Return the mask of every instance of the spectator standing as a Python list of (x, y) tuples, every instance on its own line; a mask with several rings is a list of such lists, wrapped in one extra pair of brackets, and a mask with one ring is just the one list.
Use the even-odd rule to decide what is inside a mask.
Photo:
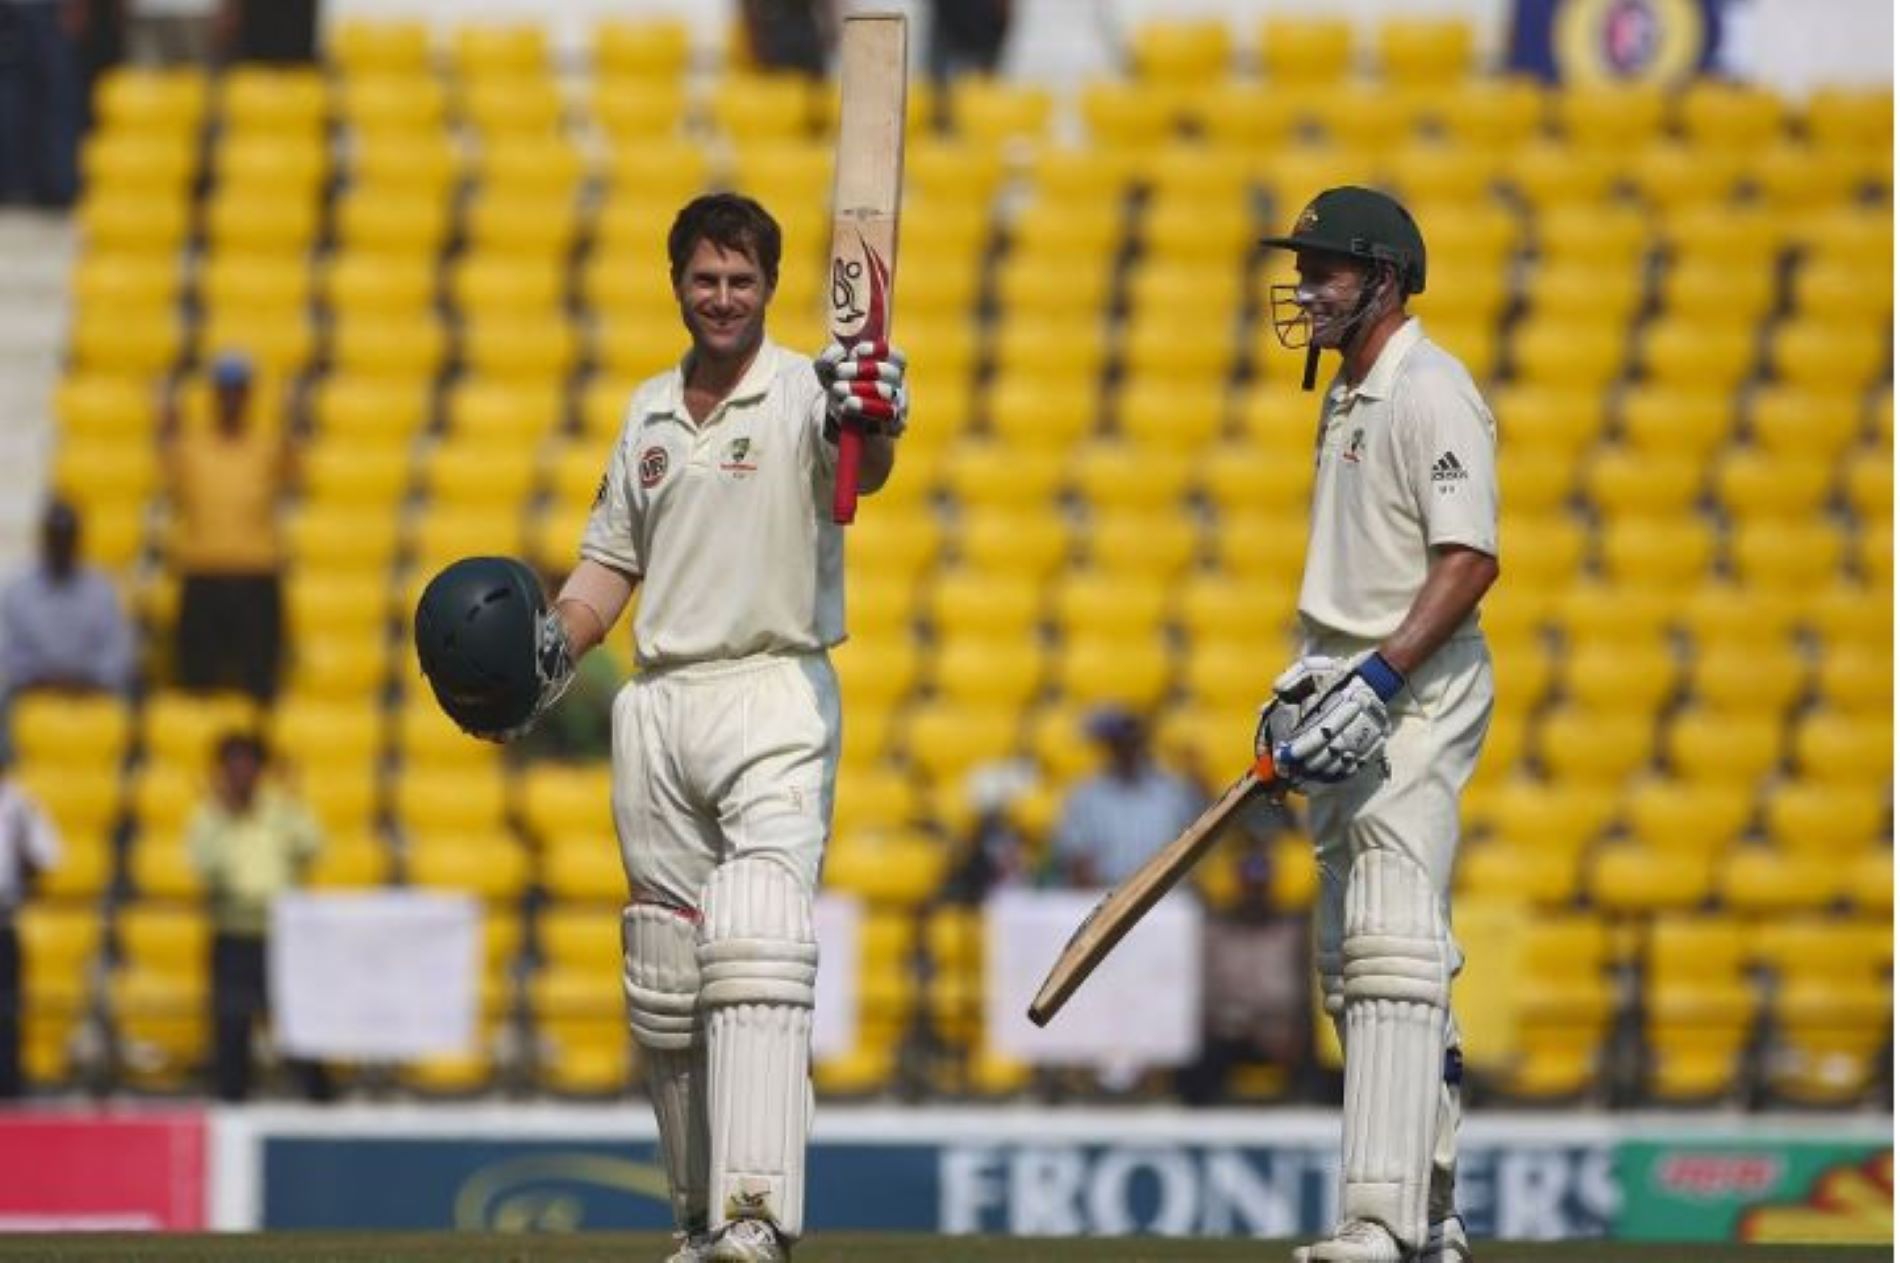
[(30, 896), (37, 876), (57, 865), (62, 848), (60, 836), (46, 815), (9, 775), (7, 751), (0, 746), (0, 1100), (19, 1097), (22, 1087), (20, 1055), (23, 998), (21, 945), (14, 921), (19, 906)]
[[(254, 1023), (268, 1017), (267, 948), (271, 904), (275, 897), (298, 886), (323, 845), (320, 830), (313, 816), (283, 788), (264, 781), (268, 755), (260, 739), (233, 731), (218, 741), (212, 792), (188, 824), (187, 849), (209, 892), (213, 924), (212, 981), (215, 1090), (221, 1101), (241, 1101), (248, 1096), (252, 1082), (251, 1039)], [(322, 1100), (332, 1095), (328, 1078), (319, 1062), (290, 1062), (308, 1098)]]
[(816, 79), (825, 73), (835, 28), (830, 0), (742, 0), (742, 16), (750, 53), (761, 70), (798, 72)]
[(1086, 722), (1087, 735), (1102, 746), (1108, 759), (1105, 768), (1075, 785), (1065, 800), (1054, 840), (1054, 857), (1065, 882), (1080, 887), (1113, 886), (1132, 874), (1161, 846), (1176, 836), (1203, 811), (1207, 799), (1189, 781), (1158, 766), (1151, 758), (1146, 725), (1138, 715), (1117, 705), (1095, 711)]
[(70, 206), (77, 193), (77, 156), (85, 109), (81, 45), (89, 15), (86, 0), (0, 0), (0, 200), (52, 207)]
[(134, 679), (133, 635), (115, 586), (104, 573), (79, 561), (81, 527), (79, 515), (69, 503), (56, 499), (47, 504), (41, 523), (38, 566), (13, 579), (0, 594), (0, 665), (7, 699), (29, 690), (129, 692)]
[(222, 0), (215, 21), (215, 41), (218, 54), (225, 61), (270, 63), (283, 66), (312, 65), (316, 54), (318, 0)]
[(277, 521), (278, 502), (294, 478), (294, 455), (287, 430), (277, 434), (255, 422), (251, 365), (242, 355), (224, 354), (213, 364), (213, 423), (207, 430), (185, 431), (175, 405), (168, 410), (160, 437), (177, 521), (172, 563), (183, 579), (175, 646), (177, 682), (189, 689), (237, 687), (266, 703), (275, 695), (283, 648), (281, 575), (282, 547)]
[(1008, 34), (1012, 15), (1012, 0), (933, 0), (929, 60), (930, 75), (940, 81), (967, 73), (992, 74), (996, 72)]

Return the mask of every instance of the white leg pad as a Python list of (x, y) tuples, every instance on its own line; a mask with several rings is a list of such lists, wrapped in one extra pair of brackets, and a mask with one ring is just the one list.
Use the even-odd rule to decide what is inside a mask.
[(1343, 957), (1346, 1046), (1342, 1215), (1347, 1220), (1364, 1219), (1382, 1223), (1405, 1248), (1417, 1249), (1425, 1240), (1427, 1203), (1442, 1100), (1452, 954), (1451, 943), (1432, 883), (1417, 863), (1393, 853), (1369, 849), (1356, 859), (1347, 891)]
[(623, 911), (624, 981), (630, 1027), (642, 1050), (649, 1093), (653, 1103), (677, 1227), (688, 1232), (703, 1230), (708, 1217), (709, 1141), (706, 1054), (698, 1013), (701, 984), (695, 923), (687, 913), (665, 905), (637, 902)]
[(716, 868), (705, 890), (699, 955), (709, 1039), (711, 1132), (712, 1226), (716, 1229), (737, 1218), (770, 1218), (786, 1239), (802, 1233), (805, 1154), (810, 1122), (809, 1048), (818, 949), (811, 918), (811, 892), (787, 867), (766, 859), (741, 857)]

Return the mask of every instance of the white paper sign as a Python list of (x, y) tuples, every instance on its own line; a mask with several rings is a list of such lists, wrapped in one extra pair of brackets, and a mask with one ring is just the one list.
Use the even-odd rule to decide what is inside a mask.
[(1027, 1009), (1052, 964), (1103, 892), (1007, 891), (992, 897), (986, 905), (987, 1030), (998, 1051), (1039, 1064), (1081, 1064), (1113, 1069), (1186, 1064), (1199, 1053), (1202, 1027), (1202, 913), (1199, 904), (1184, 894), (1171, 895), (1149, 912), (1096, 970), (1045, 1029), (1028, 1020)]
[(474, 1046), (480, 954), (477, 901), (462, 895), (408, 891), (379, 891), (355, 893), (287, 894), (273, 901), (269, 971), (276, 1045), (290, 1055), (395, 1061), (468, 1052)]
[(862, 912), (859, 900), (853, 896), (823, 892), (814, 898), (813, 912), (814, 928), (819, 944), (819, 965), (812, 1035), (813, 1056), (834, 1057), (848, 1053), (855, 1044), (858, 1021), (858, 979), (860, 964), (859, 928)]

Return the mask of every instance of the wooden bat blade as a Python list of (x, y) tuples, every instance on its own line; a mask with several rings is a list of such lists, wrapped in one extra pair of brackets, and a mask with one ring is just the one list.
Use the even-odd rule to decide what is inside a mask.
[[(829, 330), (833, 339), (845, 343), (889, 338), (902, 181), (907, 82), (907, 21), (901, 14), (858, 14), (845, 19), (840, 50), (840, 110), (833, 192), (834, 221), (829, 276)], [(861, 435), (848, 429), (840, 435), (833, 508), (833, 521), (846, 524), (855, 519)]]
[(1235, 814), (1261, 794), (1282, 792), (1286, 784), (1271, 772), (1270, 759), (1243, 774), (1180, 835), (1154, 854), (1141, 868), (1104, 896), (1078, 927), (1052, 967), (1027, 1012), (1031, 1022), (1044, 1027), (1142, 917), (1200, 860)]

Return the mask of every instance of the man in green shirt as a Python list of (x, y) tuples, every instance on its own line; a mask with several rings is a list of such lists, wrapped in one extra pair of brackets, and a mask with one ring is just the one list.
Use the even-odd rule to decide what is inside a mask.
[[(214, 1075), (217, 1094), (221, 1100), (240, 1101), (248, 1095), (251, 1076), (250, 1043), (253, 1024), (268, 1012), (266, 946), (272, 899), (298, 885), (321, 846), (320, 829), (311, 814), (282, 788), (263, 781), (267, 757), (262, 741), (249, 733), (232, 732), (218, 741), (212, 793), (189, 822), (187, 848), (208, 889), (213, 922), (212, 977), (215, 1042)], [(308, 1096), (318, 1100), (331, 1094), (322, 1066), (314, 1063), (292, 1063)]]

